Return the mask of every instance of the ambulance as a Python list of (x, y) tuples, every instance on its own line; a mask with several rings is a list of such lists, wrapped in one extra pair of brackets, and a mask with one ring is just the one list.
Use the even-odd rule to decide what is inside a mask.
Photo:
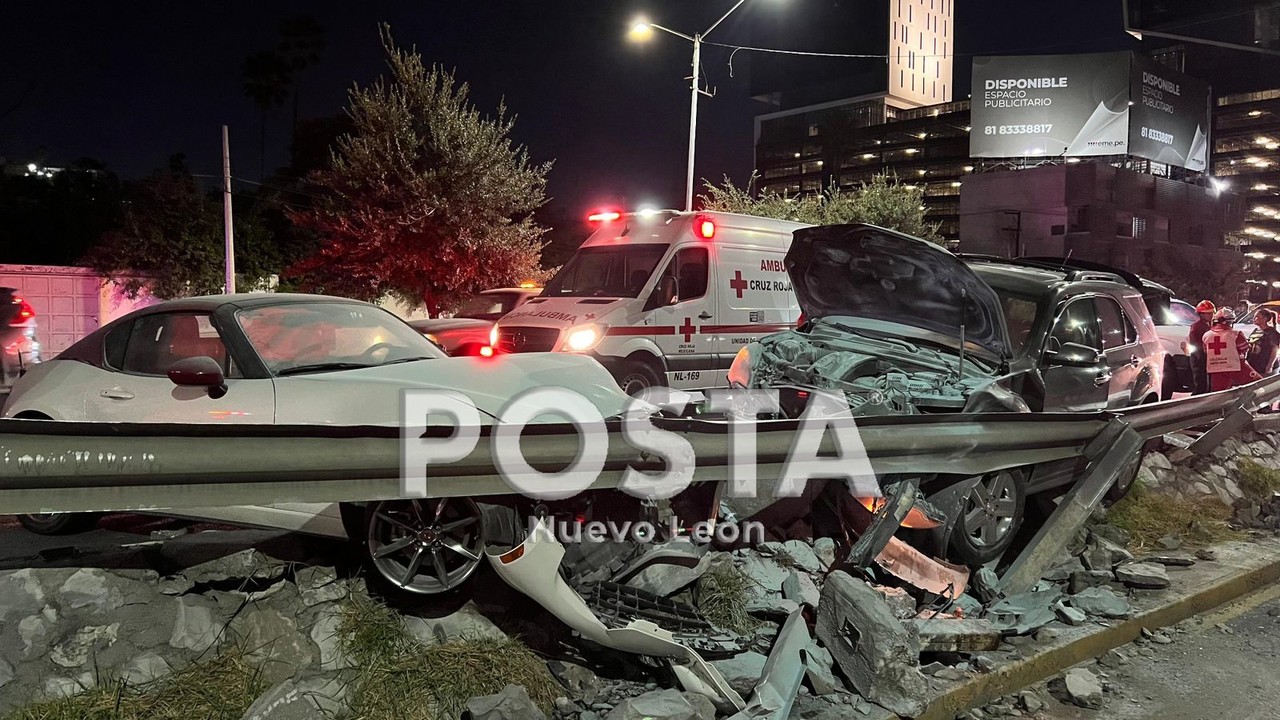
[(794, 231), (807, 225), (787, 221), (720, 212), (661, 211), (593, 214), (591, 220), (600, 225), (543, 289), (542, 294), (499, 319), (490, 337), (496, 352), (567, 352), (591, 355), (609, 370), (626, 392), (634, 394), (646, 387), (663, 385), (690, 390), (724, 387), (729, 366), (739, 349), (763, 336), (794, 327), (800, 311), (783, 261)]

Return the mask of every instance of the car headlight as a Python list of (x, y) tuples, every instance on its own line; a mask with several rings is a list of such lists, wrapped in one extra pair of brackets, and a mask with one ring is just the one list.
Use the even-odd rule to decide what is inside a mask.
[(596, 347), (603, 338), (607, 329), (603, 326), (595, 323), (571, 327), (565, 334), (565, 339), (562, 347), (564, 352), (586, 352)]
[(498, 346), (499, 336), (499, 331), (496, 322), (491, 328), (489, 335), (489, 346), (495, 348)]
[(750, 346), (743, 346), (736, 354), (728, 372), (727, 378), (731, 388), (750, 388), (752, 375), (752, 359)]

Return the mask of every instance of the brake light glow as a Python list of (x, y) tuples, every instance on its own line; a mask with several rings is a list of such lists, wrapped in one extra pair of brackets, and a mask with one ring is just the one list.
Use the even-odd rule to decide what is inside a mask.
[(621, 213), (616, 211), (605, 211), (591, 214), (587, 217), (589, 222), (596, 222), (605, 223), (615, 221), (621, 218)]
[(484, 346), (479, 349), (479, 353), (481, 357), (491, 357), (494, 355), (494, 351), (493, 347), (489, 346)]
[(489, 335), (489, 347), (495, 347), (498, 345), (499, 337), (499, 332), (497, 327), (495, 323), (491, 328)]
[(709, 218), (703, 217), (695, 219), (695, 232), (697, 236), (703, 239), (710, 239), (714, 238), (716, 230), (715, 222)]
[(33, 307), (24, 299), (15, 295), (12, 302), (18, 306), (18, 311), (15, 317), (13, 324), (21, 324), (30, 319), (35, 317), (36, 313)]

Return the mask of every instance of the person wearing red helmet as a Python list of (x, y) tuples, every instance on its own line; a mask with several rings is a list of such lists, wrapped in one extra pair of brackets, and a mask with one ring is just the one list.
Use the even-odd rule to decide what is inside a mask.
[(1186, 344), (1191, 366), (1193, 381), (1193, 394), (1202, 394), (1209, 391), (1209, 385), (1206, 370), (1206, 358), (1203, 340), (1205, 333), (1210, 332), (1212, 319), (1215, 312), (1215, 305), (1208, 299), (1201, 301), (1195, 308), (1200, 318), (1191, 326)]
[(1215, 312), (1211, 328), (1202, 338), (1210, 389), (1213, 392), (1229, 389), (1256, 380), (1261, 377), (1246, 361), (1249, 349), (1249, 342), (1243, 333), (1233, 328), (1234, 317), (1230, 309), (1224, 308)]

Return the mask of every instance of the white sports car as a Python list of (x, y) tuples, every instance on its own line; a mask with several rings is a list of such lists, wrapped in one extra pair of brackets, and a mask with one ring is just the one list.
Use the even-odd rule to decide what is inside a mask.
[[(520, 391), (541, 386), (565, 386), (588, 398), (606, 418), (622, 414), (629, 400), (605, 369), (589, 357), (559, 353), (504, 355), (491, 358), (450, 358), (401, 319), (373, 305), (348, 299), (302, 294), (247, 294), (199, 297), (169, 301), (131, 313), (95, 331), (51, 360), (32, 367), (15, 385), (0, 417), (113, 422), (312, 424), (400, 426), (400, 392), (407, 388), (442, 388), (462, 391), (487, 418), (496, 417), (504, 404)], [(483, 559), (477, 503), (465, 497), (444, 502), (386, 501), (368, 507), (304, 504), (184, 509), (168, 513), (354, 539), (367, 546), (369, 562), (393, 587), (428, 595), (455, 589), (471, 575)], [(52, 514), (20, 517), (27, 529), (43, 533), (72, 532), (91, 516)]]

